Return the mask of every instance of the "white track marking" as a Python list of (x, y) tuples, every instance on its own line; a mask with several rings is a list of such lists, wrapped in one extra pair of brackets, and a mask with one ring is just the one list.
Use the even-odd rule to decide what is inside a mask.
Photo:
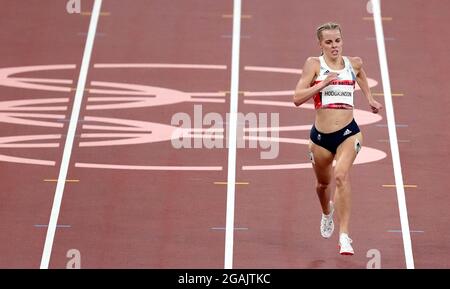
[(237, 123), (238, 103), (239, 81), (240, 28), (241, 14), (241, 0), (234, 0), (233, 23), (232, 53), (231, 76), (230, 102), (229, 137), (228, 162), (227, 195), (226, 221), (225, 242), (225, 252), (224, 269), (233, 269), (233, 252), (234, 230), (235, 198), (236, 161), (237, 139)]
[(40, 266), (41, 269), (48, 269), (51, 255), (56, 228), (66, 181), (67, 174), (72, 151), (73, 144), (82, 102), (92, 52), (93, 48), (97, 25), (101, 9), (102, 0), (95, 0), (92, 13), (83, 57), (77, 87), (65, 145), (56, 189), (48, 227)]
[(392, 100), (390, 83), (383, 31), (380, 4), (380, 0), (372, 0), (374, 20), (377, 44), (382, 80), (386, 111), (388, 126), (390, 147), (391, 149), (394, 172), (398, 202), (400, 217), (406, 264), (407, 269), (414, 269), (414, 262), (412, 249), (406, 202), (403, 181), (396, 129), (393, 105)]

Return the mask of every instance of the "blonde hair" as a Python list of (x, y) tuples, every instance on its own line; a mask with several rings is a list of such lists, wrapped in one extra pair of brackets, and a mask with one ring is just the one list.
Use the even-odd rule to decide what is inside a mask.
[(333, 22), (329, 22), (321, 25), (316, 29), (317, 37), (319, 41), (322, 39), (322, 31), (327, 30), (334, 30), (338, 29), (342, 36), (341, 28), (339, 24)]

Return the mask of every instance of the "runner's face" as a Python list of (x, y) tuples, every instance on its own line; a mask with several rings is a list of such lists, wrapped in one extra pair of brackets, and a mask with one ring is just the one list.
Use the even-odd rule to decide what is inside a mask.
[(321, 32), (322, 34), (322, 38), (319, 43), (320, 47), (322, 50), (324, 55), (331, 59), (336, 59), (341, 56), (342, 52), (343, 40), (342, 42), (341, 34), (338, 29), (334, 30), (325, 30)]

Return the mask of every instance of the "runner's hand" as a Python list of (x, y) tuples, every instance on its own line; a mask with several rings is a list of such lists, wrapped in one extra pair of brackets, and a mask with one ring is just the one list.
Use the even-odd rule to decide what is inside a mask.
[(373, 113), (378, 113), (383, 107), (380, 103), (375, 100), (373, 100), (369, 103)]
[(330, 85), (331, 82), (337, 79), (338, 79), (338, 75), (339, 75), (338, 73), (330, 72), (327, 76), (321, 83), (323, 87), (324, 88), (329, 85)]

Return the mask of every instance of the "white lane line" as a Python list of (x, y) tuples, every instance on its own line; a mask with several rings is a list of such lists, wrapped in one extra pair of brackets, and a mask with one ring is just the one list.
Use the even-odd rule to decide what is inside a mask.
[(233, 15), (233, 27), (232, 50), (231, 78), (230, 99), (229, 132), (228, 166), (227, 189), (226, 227), (225, 234), (225, 248), (224, 269), (233, 269), (233, 251), (234, 231), (235, 197), (236, 164), (237, 136), (237, 121), (238, 105), (239, 83), (239, 64), (240, 42), (241, 6), (241, 0), (234, 0)]
[[(398, 142), (401, 143), (409, 143), (412, 141), (410, 140), (403, 140), (399, 139)], [(385, 139), (380, 139), (376, 141), (380, 142), (389, 142), (389, 140)]]
[[(401, 230), (389, 230), (386, 232), (393, 233), (400, 233), (403, 231)], [(409, 232), (414, 233), (424, 233), (424, 231), (422, 230), (412, 230)]]
[[(240, 38), (245, 39), (249, 39), (252, 37), (248, 35), (241, 35)], [(220, 37), (225, 38), (231, 38), (234, 36), (232, 35), (223, 35)]]
[[(212, 227), (211, 230), (226, 230), (226, 228), (224, 227)], [(234, 230), (249, 230), (249, 228), (245, 227), (235, 227)]]
[(392, 156), (395, 180), (399, 210), (406, 265), (407, 269), (414, 269), (414, 262), (411, 241), (404, 187), (397, 137), (396, 130), (394, 112), (392, 100), (390, 83), (383, 31), (380, 4), (380, 0), (372, 0), (375, 30), (376, 34), (378, 52), (380, 65), (385, 103), (388, 126), (390, 145)]
[(56, 189), (48, 227), (40, 266), (41, 269), (48, 269), (49, 265), (52, 248), (61, 204), (72, 150), (76, 130), (80, 112), (90, 61), (99, 17), (101, 9), (102, 0), (95, 0), (91, 17), (87, 39), (82, 61), (76, 92), (65, 145)]
[[(49, 226), (46, 224), (35, 224), (34, 227), (39, 228), (44, 228)], [(69, 225), (57, 225), (57, 228), (70, 228), (73, 226)]]

